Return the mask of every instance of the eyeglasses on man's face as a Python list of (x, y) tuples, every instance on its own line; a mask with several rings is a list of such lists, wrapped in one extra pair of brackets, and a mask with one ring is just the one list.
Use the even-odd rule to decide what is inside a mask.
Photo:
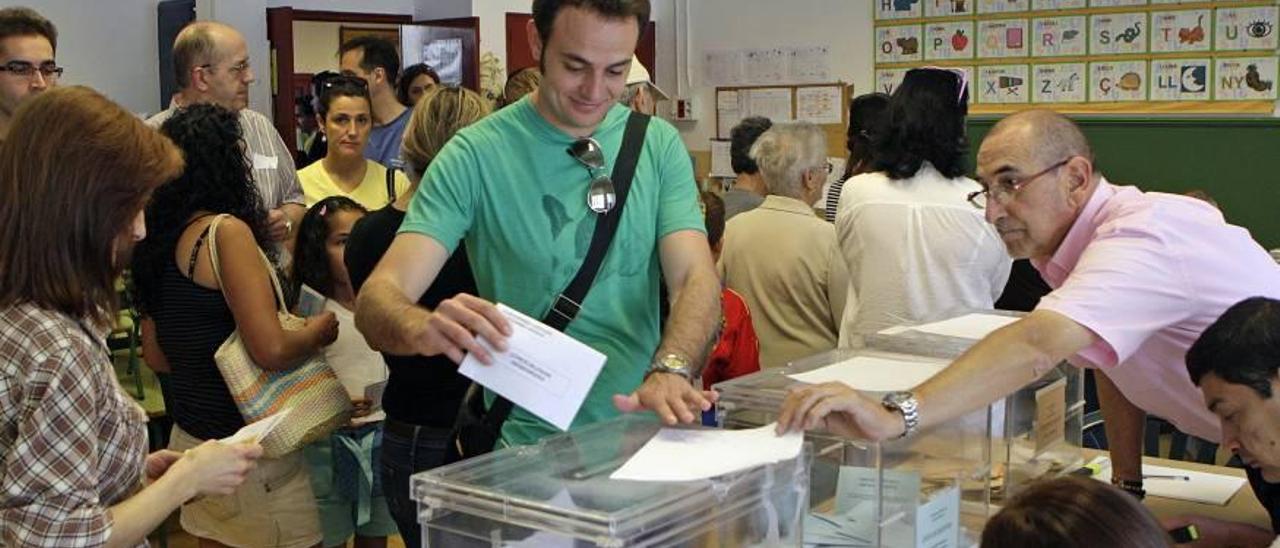
[[(240, 77), (251, 69), (250, 61), (247, 59), (228, 67), (227, 71), (235, 76)], [(214, 65), (210, 63), (202, 64), (198, 68), (206, 70), (212, 69)]]
[(45, 81), (56, 81), (64, 73), (64, 68), (58, 66), (52, 62), (48, 62), (37, 65), (24, 61), (10, 61), (0, 66), (0, 72), (6, 72), (22, 78), (33, 78), (38, 72)]
[(997, 204), (1002, 205), (1009, 203), (1015, 193), (1033, 181), (1067, 164), (1073, 157), (1068, 157), (1036, 173), (1026, 176), (1021, 176), (1011, 173), (1002, 173), (996, 176), (993, 182), (981, 182), (983, 189), (969, 194), (966, 199), (975, 207), (979, 209), (985, 209), (989, 203), (993, 201)]

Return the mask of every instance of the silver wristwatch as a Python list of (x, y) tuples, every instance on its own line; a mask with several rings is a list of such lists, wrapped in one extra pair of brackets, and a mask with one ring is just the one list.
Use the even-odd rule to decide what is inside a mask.
[(890, 392), (884, 396), (881, 403), (887, 409), (898, 412), (902, 415), (905, 425), (903, 433), (899, 439), (908, 437), (914, 435), (918, 431), (919, 425), (918, 402), (914, 395), (909, 392)]
[(693, 375), (692, 366), (689, 359), (681, 355), (672, 353), (669, 353), (655, 358), (651, 364), (650, 368), (646, 375), (656, 372), (669, 373), (680, 375), (692, 383)]

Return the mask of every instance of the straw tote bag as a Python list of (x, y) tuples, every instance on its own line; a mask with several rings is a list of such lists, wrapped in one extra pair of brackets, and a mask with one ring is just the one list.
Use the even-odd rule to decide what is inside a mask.
[[(291, 409), (288, 415), (260, 442), (264, 449), (264, 456), (272, 458), (283, 456), (327, 435), (350, 421), (352, 408), (349, 397), (320, 351), (293, 369), (278, 371), (265, 370), (254, 362), (239, 334), (238, 327), (215, 352), (214, 359), (246, 423), (254, 423), (287, 408)], [(288, 312), (275, 268), (259, 249), (259, 254), (270, 275), (278, 306), (277, 312), (282, 328), (289, 331), (301, 330), (306, 320)], [(226, 214), (221, 214), (212, 221), (207, 239), (214, 272), (221, 288), (222, 284), (216, 241), (217, 227)]]

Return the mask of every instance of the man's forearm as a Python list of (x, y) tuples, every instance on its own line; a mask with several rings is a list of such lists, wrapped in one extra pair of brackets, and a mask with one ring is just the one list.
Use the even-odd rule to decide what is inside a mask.
[(356, 300), (356, 326), (372, 349), (396, 355), (413, 355), (416, 351), (416, 346), (412, 336), (410, 326), (426, 321), (430, 313), (412, 302), (392, 284), (384, 280), (370, 278), (361, 289)]
[(695, 369), (695, 377), (700, 373), (713, 335), (717, 330), (721, 314), (720, 285), (713, 269), (692, 269), (687, 276), (682, 287), (675, 294), (667, 324), (657, 351), (657, 356), (673, 353), (688, 357)]
[(1094, 375), (1112, 464), (1113, 478), (1129, 481), (1142, 481), (1141, 460), (1146, 417), (1146, 413), (1128, 400), (1101, 370), (1095, 370)]
[(1006, 396), (1041, 377), (1062, 360), (1087, 346), (1092, 341), (1090, 332), (1063, 316), (1050, 312), (1037, 312), (993, 333), (976, 344), (947, 368), (915, 390), (922, 427), (932, 426), (965, 414)]

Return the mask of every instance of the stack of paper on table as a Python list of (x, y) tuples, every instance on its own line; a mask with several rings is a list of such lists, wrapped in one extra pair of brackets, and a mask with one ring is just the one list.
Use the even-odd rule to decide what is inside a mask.
[(942, 370), (946, 365), (938, 362), (915, 361), (868, 356), (858, 356), (848, 360), (802, 373), (788, 375), (795, 380), (812, 384), (831, 382), (841, 382), (853, 388), (865, 391), (882, 392), (908, 390), (924, 382)]
[(795, 431), (779, 437), (775, 432), (776, 422), (766, 426), (743, 430), (711, 430), (662, 428), (621, 467), (609, 477), (615, 480), (670, 482), (705, 479), (795, 458), (802, 451), (803, 435)]
[(975, 340), (981, 339), (993, 331), (1010, 324), (1021, 318), (994, 314), (973, 313), (946, 320), (913, 326), (896, 326), (882, 330), (878, 334), (887, 335), (894, 335), (903, 333), (907, 331), (916, 331), (938, 335)]

